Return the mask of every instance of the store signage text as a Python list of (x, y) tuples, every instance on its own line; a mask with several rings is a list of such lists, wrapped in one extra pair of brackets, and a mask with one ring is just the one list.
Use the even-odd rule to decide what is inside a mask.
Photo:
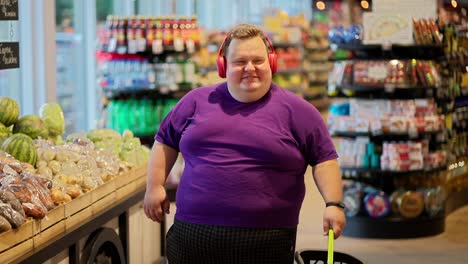
[(19, 43), (17, 42), (0, 42), (0, 70), (5, 69), (10, 69), (19, 68)]
[(18, 20), (18, 0), (0, 0), (0, 20)]

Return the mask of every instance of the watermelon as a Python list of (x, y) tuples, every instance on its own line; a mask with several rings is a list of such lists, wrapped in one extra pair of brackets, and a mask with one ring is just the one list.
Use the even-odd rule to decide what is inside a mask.
[(0, 124), (0, 147), (1, 145), (4, 141), (5, 140), (10, 136), (11, 136), (11, 132), (9, 128), (5, 127), (5, 125), (1, 123)]
[(42, 105), (39, 111), (39, 115), (44, 121), (47, 127), (50, 136), (53, 137), (58, 136), (63, 134), (65, 130), (65, 121), (63, 111), (58, 103), (47, 103)]
[(27, 135), (34, 139), (38, 138), (39, 137), (46, 139), (48, 136), (48, 131), (47, 127), (45, 123), (41, 118), (36, 115), (25, 115), (17, 121), (14, 125), (13, 129), (13, 133), (22, 133)]
[(8, 97), (0, 97), (0, 123), (4, 124), (7, 127), (15, 123), (18, 118), (20, 113), (20, 109), (18, 103), (14, 100)]
[(2, 150), (8, 153), (20, 161), (28, 163), (32, 165), (35, 165), (37, 158), (37, 152), (32, 138), (27, 135), (20, 133), (16, 133), (6, 139), (3, 143), (1, 147)]

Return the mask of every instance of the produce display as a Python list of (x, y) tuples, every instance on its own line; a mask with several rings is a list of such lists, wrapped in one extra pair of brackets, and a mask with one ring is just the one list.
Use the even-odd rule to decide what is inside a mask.
[(44, 104), (40, 109), (40, 115), (27, 115), (20, 117), (19, 112), (19, 106), (12, 98), (0, 97), (0, 120), (6, 123), (0, 123), (0, 138), (1, 142), (0, 159), (0, 233), (20, 226), (28, 219), (44, 219), (50, 210), (67, 203), (83, 194), (91, 191), (131, 169), (144, 166), (149, 158), (149, 148), (141, 145), (140, 140), (127, 130), (122, 135), (112, 129), (99, 129), (68, 135), (65, 140), (62, 139), (65, 128), (65, 121), (61, 107), (55, 103)]

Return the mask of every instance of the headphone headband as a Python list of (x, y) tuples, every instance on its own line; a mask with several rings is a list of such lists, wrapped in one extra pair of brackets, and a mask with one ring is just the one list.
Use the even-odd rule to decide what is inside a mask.
[[(229, 39), (230, 42), (231, 33), (228, 33), (221, 44), (218, 52), (218, 56), (224, 56), (223, 52), (224, 52), (225, 47), (226, 43)], [(269, 49), (268, 53), (275, 53), (275, 51), (271, 41), (270, 40), (263, 32), (261, 38), (265, 41), (266, 41), (267, 44)]]

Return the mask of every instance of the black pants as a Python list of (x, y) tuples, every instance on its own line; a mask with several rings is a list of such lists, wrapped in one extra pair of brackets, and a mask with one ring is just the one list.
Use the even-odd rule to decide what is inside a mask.
[(216, 226), (193, 224), (175, 220), (173, 225), (169, 230), (166, 237), (167, 249), (167, 257), (170, 264), (268, 264), (290, 264), (294, 262), (294, 257), (297, 228), (247, 228)]

